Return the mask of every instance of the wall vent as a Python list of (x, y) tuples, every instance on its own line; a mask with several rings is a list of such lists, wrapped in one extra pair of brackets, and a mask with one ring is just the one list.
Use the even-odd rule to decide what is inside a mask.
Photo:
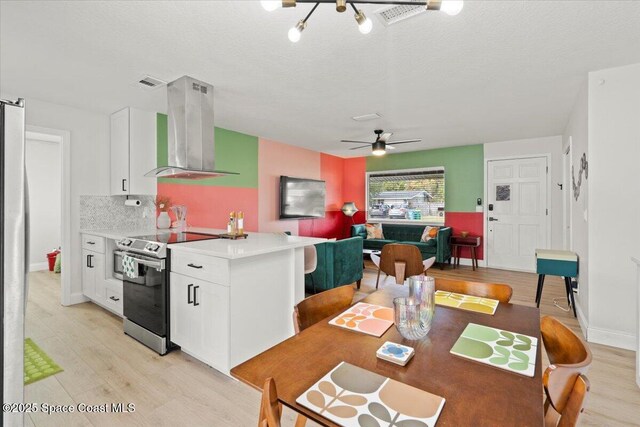
[(152, 89), (156, 88), (160, 86), (164, 86), (167, 84), (166, 82), (156, 78), (146, 75), (141, 78), (138, 83), (144, 88), (148, 89)]
[[(423, 5), (418, 5), (414, 6), (410, 5), (396, 5), (379, 9), (375, 13), (385, 26), (389, 26), (399, 22), (416, 16), (426, 12), (426, 7)], [(412, 1), (420, 1), (418, 0), (409, 0)]]

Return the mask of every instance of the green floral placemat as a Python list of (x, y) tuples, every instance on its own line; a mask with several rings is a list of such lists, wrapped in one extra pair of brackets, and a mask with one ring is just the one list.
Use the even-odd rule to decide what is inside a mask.
[(534, 377), (537, 352), (537, 338), (498, 329), (471, 323), (469, 323), (450, 351), (453, 354), (503, 369), (531, 377)]
[(55, 374), (63, 371), (63, 369), (58, 365), (39, 347), (29, 338), (26, 338), (24, 345), (24, 384), (27, 385)]

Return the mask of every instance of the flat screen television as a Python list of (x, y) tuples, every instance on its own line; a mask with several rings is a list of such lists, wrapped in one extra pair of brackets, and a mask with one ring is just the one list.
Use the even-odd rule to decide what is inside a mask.
[(280, 219), (319, 218), (325, 217), (325, 202), (326, 188), (325, 181), (284, 176), (280, 176)]

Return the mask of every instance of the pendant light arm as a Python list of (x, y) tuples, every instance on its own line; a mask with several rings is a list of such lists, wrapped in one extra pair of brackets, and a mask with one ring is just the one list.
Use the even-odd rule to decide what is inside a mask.
[(312, 9), (311, 10), (306, 16), (303, 20), (302, 22), (303, 22), (306, 24), (307, 21), (314, 12), (318, 6), (319, 6), (320, 2), (316, 2)]

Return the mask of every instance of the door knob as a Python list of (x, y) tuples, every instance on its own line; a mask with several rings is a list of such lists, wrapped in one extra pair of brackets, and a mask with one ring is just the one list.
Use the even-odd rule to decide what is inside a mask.
[(498, 221), (498, 219), (493, 217), (489, 217), (488, 220), (491, 221)]

